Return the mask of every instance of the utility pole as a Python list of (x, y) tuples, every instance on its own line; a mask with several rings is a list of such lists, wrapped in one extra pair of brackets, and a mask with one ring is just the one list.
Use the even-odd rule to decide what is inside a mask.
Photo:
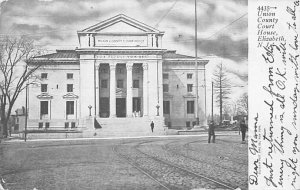
[(28, 82), (26, 85), (26, 95), (25, 99), (26, 97), (25, 104), (25, 126), (24, 139), (26, 143), (27, 137), (27, 130), (28, 116)]
[(197, 54), (197, 0), (195, 0), (195, 77), (196, 75), (195, 80), (196, 99), (195, 103), (196, 107), (195, 111), (196, 121), (196, 125), (199, 126), (199, 122), (198, 105), (198, 71)]
[[(220, 93), (219, 91), (220, 95), (220, 125), (222, 122), (222, 107), (223, 103), (222, 98), (223, 100), (222, 93), (222, 87), (223, 89), (222, 80), (221, 79), (223, 78), (219, 77), (219, 89)], [(221, 62), (221, 69), (223, 72), (222, 64)]]
[(205, 63), (204, 65), (204, 89), (205, 95), (204, 93), (205, 107), (205, 125), (207, 125), (207, 97), (206, 99), (207, 95), (206, 89), (207, 91), (206, 84), (206, 72)]
[(213, 81), (212, 84), (212, 109), (211, 113), (212, 111), (212, 116), (211, 120), (213, 121), (213, 116), (214, 118), (213, 111)]

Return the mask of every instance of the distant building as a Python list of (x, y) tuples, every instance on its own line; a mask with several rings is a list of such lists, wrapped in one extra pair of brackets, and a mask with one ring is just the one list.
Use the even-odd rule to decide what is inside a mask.
[(23, 107), (18, 109), (17, 109), (14, 114), (11, 115), (13, 119), (12, 125), (10, 126), (11, 128), (11, 133), (15, 133), (22, 132), (25, 130), (25, 118), (26, 116), (25, 107)]
[[(125, 121), (137, 117), (141, 118), (141, 125), (151, 120), (175, 128), (179, 128), (193, 125), (196, 117), (195, 112), (196, 106), (195, 61), (194, 57), (178, 54), (174, 51), (163, 49), (162, 40), (164, 33), (158, 30), (124, 15), (118, 15), (83, 30), (78, 31), (79, 47), (74, 50), (59, 50), (55, 53), (36, 57), (27, 63), (32, 66), (41, 65), (36, 74), (41, 77), (41, 85), (30, 86), (29, 97), (29, 114), (28, 129), (66, 129), (86, 127), (88, 118), (94, 117), (101, 124), (109, 120), (118, 120), (123, 119), (123, 125), (127, 125)], [(205, 124), (205, 66), (209, 61), (198, 58), (198, 84), (200, 125)]]

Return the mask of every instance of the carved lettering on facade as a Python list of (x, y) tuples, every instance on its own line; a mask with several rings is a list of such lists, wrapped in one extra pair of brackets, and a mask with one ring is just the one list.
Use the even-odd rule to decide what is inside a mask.
[(154, 55), (96, 55), (96, 59), (154, 59), (157, 57)]
[(144, 47), (147, 46), (147, 36), (114, 36), (100, 35), (95, 37), (95, 41), (96, 41), (95, 45), (98, 46), (111, 46), (109, 47), (116, 46), (120, 46), (124, 47), (133, 46), (140, 46)]

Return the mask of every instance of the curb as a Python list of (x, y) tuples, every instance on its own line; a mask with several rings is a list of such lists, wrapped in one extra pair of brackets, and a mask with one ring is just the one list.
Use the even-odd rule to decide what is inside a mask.
[[(27, 142), (41, 142), (62, 141), (73, 141), (92, 140), (108, 140), (127, 139), (131, 139), (150, 138), (172, 138), (191, 137), (203, 137), (207, 136), (206, 132), (205, 134), (191, 135), (173, 135), (155, 136), (145, 136), (127, 137), (100, 137), (82, 138), (77, 138), (59, 139), (27, 139)], [(11, 140), (7, 141), (3, 141), (6, 143), (27, 143), (23, 141), (25, 140)], [(238, 135), (234, 133), (230, 134), (224, 134), (216, 133), (216, 136), (227, 136)]]

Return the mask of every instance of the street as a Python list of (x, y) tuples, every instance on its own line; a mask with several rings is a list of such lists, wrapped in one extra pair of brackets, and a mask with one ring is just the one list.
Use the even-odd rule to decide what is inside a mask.
[(216, 139), (216, 143), (207, 144), (207, 136), (182, 136), (158, 138), (112, 139), (60, 141), (44, 141), (14, 142), (0, 144), (0, 175), (5, 181), (4, 186), (10, 190), (25, 189), (127, 189), (215, 189), (237, 189), (235, 188), (247, 189), (247, 173), (248, 169), (247, 162), (247, 144), (241, 144), (241, 136), (237, 135), (229, 135), (225, 136), (217, 135)]

